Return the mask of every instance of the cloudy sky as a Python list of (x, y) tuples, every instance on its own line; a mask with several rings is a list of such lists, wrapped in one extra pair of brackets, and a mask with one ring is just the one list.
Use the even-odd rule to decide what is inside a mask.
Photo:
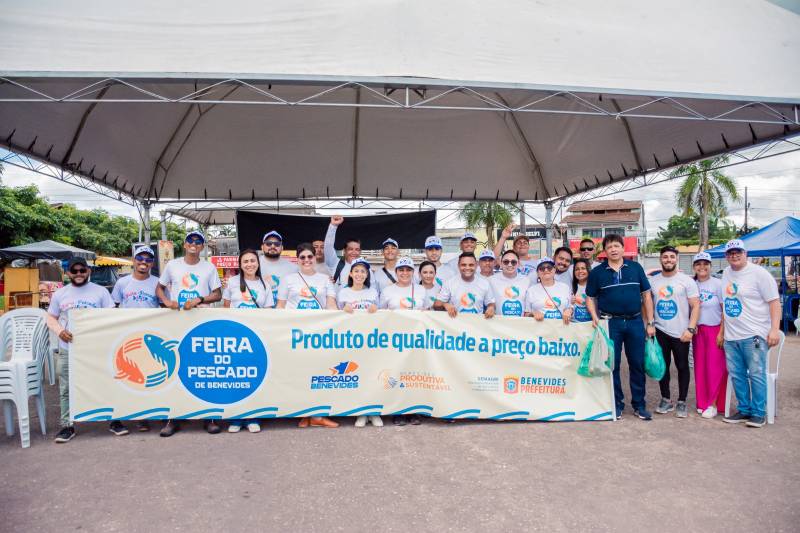
[[(741, 196), (747, 186), (750, 206), (750, 225), (763, 226), (785, 215), (800, 216), (800, 153), (794, 152), (749, 163), (745, 163), (727, 168), (726, 173), (734, 178)], [(35, 184), (50, 201), (74, 203), (80, 208), (91, 209), (99, 206), (111, 213), (135, 218), (138, 216), (135, 208), (42, 175), (6, 164), (2, 180), (4, 184), (11, 186)], [(679, 181), (671, 181), (608, 197), (628, 200), (639, 199), (644, 200), (648, 238), (655, 238), (659, 226), (665, 225), (669, 217), (676, 213), (674, 197)], [(440, 227), (460, 227), (464, 224), (459, 221), (456, 212), (443, 210), (439, 214)], [(739, 227), (743, 224), (744, 204), (729, 206), (730, 217)], [(544, 208), (536, 207), (530, 213), (540, 221), (544, 221)]]

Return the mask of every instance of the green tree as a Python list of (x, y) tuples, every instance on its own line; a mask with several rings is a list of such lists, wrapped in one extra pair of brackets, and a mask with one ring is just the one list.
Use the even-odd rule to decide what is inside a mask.
[(490, 250), (494, 247), (496, 240), (496, 228), (503, 228), (512, 222), (515, 214), (519, 209), (512, 204), (507, 202), (475, 201), (467, 202), (458, 216), (466, 223), (467, 229), (474, 231), (479, 228), (484, 228), (488, 237), (487, 245)]
[[(666, 227), (660, 227), (656, 238), (648, 242), (648, 252), (656, 252), (662, 247), (667, 245), (676, 246), (697, 244), (697, 238), (701, 222), (699, 214), (694, 214), (687, 216), (674, 215), (670, 218)], [(733, 223), (725, 219), (710, 217), (708, 221), (709, 233), (709, 244), (716, 245), (724, 242), (736, 236), (736, 229)]]
[(675, 199), (684, 216), (699, 214), (700, 222), (698, 230), (700, 249), (705, 250), (709, 244), (709, 217), (722, 218), (727, 215), (726, 200), (738, 202), (740, 198), (733, 179), (717, 168), (728, 163), (729, 157), (724, 155), (694, 163), (680, 166), (670, 172), (669, 177), (675, 177), (686, 176), (676, 193)]

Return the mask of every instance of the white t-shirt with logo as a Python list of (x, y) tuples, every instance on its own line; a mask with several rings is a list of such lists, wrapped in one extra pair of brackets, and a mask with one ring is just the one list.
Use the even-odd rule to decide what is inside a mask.
[(277, 303), (279, 289), (284, 278), (289, 275), (298, 272), (298, 266), (290, 261), (282, 257), (275, 261), (270, 260), (259, 253), (259, 263), (261, 276), (272, 290), (273, 308)]
[(776, 281), (767, 270), (760, 266), (748, 262), (746, 266), (740, 271), (735, 271), (729, 266), (723, 271), (722, 282), (724, 323), (724, 334), (725, 340), (739, 340), (757, 336), (766, 338), (771, 328), (771, 321), (769, 307), (769, 303), (779, 297)]
[(350, 287), (344, 287), (339, 290), (337, 296), (337, 305), (339, 309), (343, 309), (348, 302), (354, 311), (361, 310), (368, 310), (373, 305), (378, 305), (379, 301), (379, 292), (371, 286), (368, 288), (363, 288), (357, 291)]
[(654, 302), (654, 315), (655, 327), (670, 336), (676, 338), (680, 337), (689, 325), (691, 311), (688, 298), (696, 298), (700, 295), (696, 282), (686, 274), (679, 272), (669, 277), (659, 274), (650, 279), (651, 290)]
[(530, 285), (530, 279), (526, 276), (518, 273), (512, 278), (508, 277), (502, 272), (496, 274), (489, 280), (496, 306), (496, 314), (504, 316), (523, 316), (524, 312), (524, 304), (525, 296)]
[(573, 267), (571, 264), (566, 271), (562, 273), (555, 272), (554, 277), (556, 281), (564, 284), (568, 286), (571, 286), (573, 278)]
[(159, 282), (158, 277), (150, 275), (144, 280), (137, 280), (131, 274), (118, 279), (112, 291), (111, 296), (115, 303), (119, 304), (119, 308), (159, 308), (159, 302), (156, 293), (156, 288)]
[(261, 280), (245, 280), (247, 290), (241, 293), (240, 280), (240, 275), (235, 275), (228, 279), (227, 284), (223, 292), (223, 299), (230, 301), (230, 308), (247, 308), (252, 309), (263, 308), (273, 308), (274, 304), (272, 292), (267, 284)]
[(699, 290), (700, 310), (698, 324), (708, 326), (716, 326), (720, 324), (722, 319), (722, 304), (723, 300), (722, 287), (722, 282), (717, 278), (711, 277), (704, 282), (696, 281)]
[(545, 319), (563, 319), (563, 313), (571, 306), (571, 292), (570, 287), (565, 284), (556, 281), (551, 287), (545, 287), (540, 283), (531, 286), (526, 293), (525, 304), (525, 310), (530, 313), (538, 311), (543, 313)]
[(520, 259), (518, 266), (518, 273), (524, 276), (528, 276), (532, 273), (536, 273), (536, 267), (538, 263), (538, 259)]
[[(60, 288), (52, 295), (48, 311), (50, 315), (56, 318), (61, 326), (70, 331), (70, 313), (72, 309), (93, 308), (113, 308), (115, 305), (109, 293), (105, 288), (90, 282), (79, 287), (72, 284)], [(68, 350), (70, 345), (59, 338), (59, 349)]]
[(586, 303), (587, 296), (586, 295), (586, 284), (582, 285), (578, 285), (577, 290), (574, 295), (574, 300), (572, 320), (574, 322), (586, 322), (591, 321), (591, 315), (588, 310)]
[[(372, 270), (370, 275), (371, 279), (371, 285), (376, 288), (379, 293), (383, 291), (387, 286), (394, 284), (397, 280), (397, 276), (394, 270), (390, 268), (386, 268), (384, 272), (384, 266), (378, 266)], [(388, 276), (386, 272), (393, 278), (393, 280)]]
[[(436, 273), (434, 282), (441, 288), (446, 280), (456, 276), (457, 272), (456, 272), (449, 268), (447, 268), (447, 265), (443, 265), (438, 267)], [(414, 283), (419, 284), (421, 280), (418, 270), (415, 270), (413, 280)]]
[(177, 301), (181, 309), (184, 303), (190, 299), (208, 296), (215, 290), (221, 287), (221, 282), (216, 268), (209, 262), (201, 259), (197, 264), (191, 265), (187, 264), (183, 258), (177, 258), (168, 262), (158, 283), (169, 289), (170, 298)]
[(318, 273), (311, 275), (305, 275), (298, 272), (288, 275), (281, 279), (278, 291), (278, 300), (286, 300), (286, 309), (308, 309), (315, 310), (326, 309), (328, 297), (336, 298), (336, 290), (329, 277)]
[(495, 303), (495, 299), (488, 281), (479, 275), (475, 276), (472, 281), (466, 281), (460, 276), (450, 278), (445, 281), (437, 297), (438, 300), (444, 303), (451, 303), (459, 313), (483, 313), (486, 306)]
[(394, 310), (421, 310), (425, 309), (425, 300), (426, 292), (424, 287), (412, 283), (405, 287), (401, 287), (396, 284), (390, 285), (383, 290), (380, 295), (380, 308)]
[(438, 295), (441, 290), (441, 285), (435, 282), (430, 289), (424, 288), (421, 284), (417, 283), (417, 287), (422, 288), (425, 292), (425, 296), (424, 309), (432, 309)]

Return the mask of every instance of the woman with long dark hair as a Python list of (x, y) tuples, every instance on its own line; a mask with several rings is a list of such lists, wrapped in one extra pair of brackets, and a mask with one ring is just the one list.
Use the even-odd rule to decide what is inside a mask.
[(573, 266), (572, 293), (572, 304), (573, 308), (572, 319), (573, 322), (584, 322), (591, 321), (591, 316), (586, 305), (586, 287), (591, 267), (589, 260), (582, 258), (574, 259)]

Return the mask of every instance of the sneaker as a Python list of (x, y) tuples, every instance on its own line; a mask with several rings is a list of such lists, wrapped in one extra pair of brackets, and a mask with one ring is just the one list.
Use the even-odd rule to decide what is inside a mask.
[(140, 420), (142, 421), (138, 421), (136, 425), (137, 431), (142, 432), (148, 432), (150, 431), (150, 427), (149, 422), (145, 420)]
[(639, 418), (646, 421), (652, 420), (652, 415), (647, 409), (643, 407), (638, 409), (634, 410), (634, 414)]
[(616, 418), (618, 419), (622, 419), (623, 412), (624, 408), (624, 406), (618, 405), (616, 408)]
[(394, 415), (392, 419), (392, 423), (396, 426), (405, 426), (407, 422), (404, 416), (402, 415)]
[(228, 432), (231, 433), (238, 433), (241, 429), (241, 424), (239, 423), (231, 423), (228, 428)]
[(204, 426), (206, 430), (210, 434), (217, 434), (221, 432), (221, 428), (219, 424), (214, 420), (208, 420), (204, 422)]
[(665, 414), (675, 409), (675, 405), (671, 401), (670, 399), (664, 398), (662, 397), (661, 401), (655, 410), (656, 414)]
[(675, 410), (675, 416), (679, 418), (684, 418), (688, 417), (688, 409), (685, 401), (678, 401)]
[(737, 412), (731, 416), (727, 416), (723, 418), (723, 422), (735, 424), (748, 421), (751, 418), (750, 415), (743, 414), (739, 412)]
[(716, 407), (712, 405), (707, 408), (703, 411), (702, 412), (701, 417), (707, 419), (712, 419), (716, 417), (718, 413), (718, 412)]
[(130, 432), (127, 427), (119, 421), (112, 421), (109, 426), (109, 431), (117, 436), (121, 436), (126, 435)]
[(176, 420), (168, 420), (161, 430), (159, 434), (162, 437), (171, 437), (176, 432), (180, 430), (180, 423)]
[(703, 415), (701, 414), (705, 411), (699, 408), (696, 409), (697, 413), (698, 414), (700, 414)]
[(361, 428), (366, 426), (368, 419), (366, 415), (362, 415), (357, 417), (355, 423), (355, 427), (357, 427)]
[(746, 426), (748, 427), (761, 428), (765, 423), (765, 417), (761, 416), (751, 416), (746, 422)]
[(252, 421), (247, 424), (247, 428), (250, 433), (257, 433), (261, 431), (261, 427), (259, 423), (255, 421)]
[(74, 426), (68, 426), (62, 428), (56, 436), (54, 440), (55, 443), (65, 443), (71, 440), (75, 437), (75, 431)]
[(421, 423), (421, 419), (420, 415), (416, 414), (412, 414), (410, 415), (409, 416), (409, 421), (411, 425), (420, 425)]
[(383, 427), (383, 422), (381, 417), (377, 415), (369, 415), (368, 418), (370, 423), (375, 427)]

